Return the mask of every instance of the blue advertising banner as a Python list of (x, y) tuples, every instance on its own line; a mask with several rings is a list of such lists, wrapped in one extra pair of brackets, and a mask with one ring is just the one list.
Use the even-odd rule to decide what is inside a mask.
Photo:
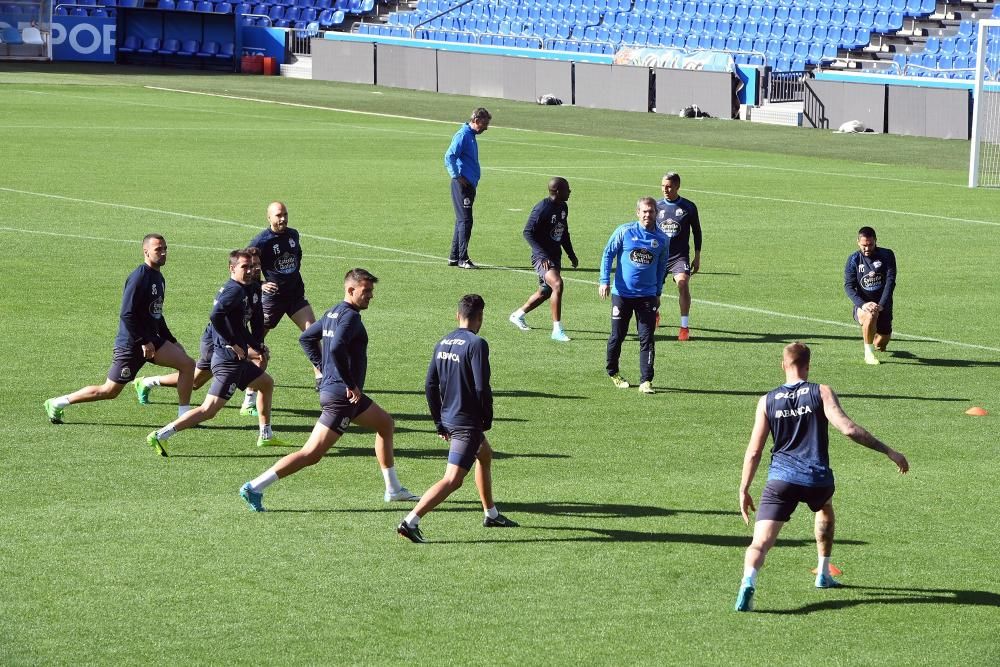
[(52, 61), (93, 61), (114, 62), (116, 42), (116, 19), (111, 17), (95, 17), (53, 16), (51, 25), (52, 31)]

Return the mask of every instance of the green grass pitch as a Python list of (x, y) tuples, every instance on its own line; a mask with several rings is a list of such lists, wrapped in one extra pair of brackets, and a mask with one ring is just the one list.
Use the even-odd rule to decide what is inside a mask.
[[(0, 325), (3, 410), (0, 469), (0, 664), (997, 664), (1000, 599), (996, 538), (1000, 272), (1000, 201), (997, 192), (964, 188), (968, 144), (891, 136), (849, 136), (714, 120), (701, 121), (268, 78), (96, 68), (4, 65), (0, 71)], [(472, 481), (421, 523), (431, 545), (412, 545), (393, 531), (408, 505), (385, 505), (370, 434), (352, 430), (321, 464), (270, 487), (263, 516), (247, 511), (236, 491), (281, 453), (255, 448), (255, 427), (232, 404), (207, 426), (171, 438), (169, 460), (153, 455), (143, 437), (175, 416), (175, 394), (159, 389), (145, 408), (126, 390), (117, 401), (69, 407), (62, 427), (48, 424), (41, 402), (102, 379), (108, 368), (123, 279), (142, 259), (137, 241), (148, 231), (162, 232), (169, 243), (166, 314), (173, 332), (194, 353), (216, 289), (226, 280), (226, 254), (263, 228), (265, 206), (274, 198), (285, 200), (304, 244), (307, 294), (318, 313), (340, 300), (344, 271), (362, 265), (380, 278), (365, 320), (371, 339), (367, 392), (396, 418), (397, 468), (404, 484), (420, 493), (441, 477), (445, 452), (426, 413), (422, 384), (432, 347), (453, 325), (456, 300), (467, 291), (485, 295), (496, 399), (494, 484), (500, 509), (523, 524), (514, 531), (484, 531)], [(813, 346), (812, 379), (833, 385), (851, 416), (909, 457), (913, 471), (901, 478), (887, 459), (834, 434), (831, 454), (838, 481), (835, 563), (844, 570), (842, 590), (813, 590), (814, 549), (810, 513), (799, 509), (761, 573), (755, 614), (732, 612), (749, 532), (738, 516), (737, 487), (756, 398), (781, 382), (780, 349), (795, 339)], [(666, 291), (653, 397), (614, 389), (603, 372), (609, 305), (597, 299), (597, 263), (612, 228), (633, 218), (636, 198), (655, 194), (664, 170), (683, 174), (682, 194), (699, 204), (704, 228), (703, 272), (693, 278), (692, 341), (678, 343), (676, 294)], [(568, 271), (564, 318), (571, 344), (550, 342), (547, 308), (528, 315), (531, 332), (518, 332), (506, 318), (535, 288), (522, 225), (553, 174), (571, 182), (570, 229), (582, 266)], [(900, 260), (894, 340), (882, 366), (867, 368), (840, 279), (861, 225), (872, 225)], [(484, 167), (470, 255), (488, 268), (474, 273), (445, 266), (453, 219), (442, 154), (458, 124), (480, 103), (491, 109), (495, 123), (479, 142)], [(309, 369), (287, 319), (267, 340), (274, 351), (275, 431), (295, 444), (304, 442), (319, 412)], [(624, 345), (622, 372), (637, 378), (637, 342)], [(992, 411), (981, 419), (963, 414), (973, 404)]]

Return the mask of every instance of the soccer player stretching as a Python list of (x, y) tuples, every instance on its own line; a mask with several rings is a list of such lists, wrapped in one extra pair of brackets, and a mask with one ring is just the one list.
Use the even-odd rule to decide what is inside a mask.
[(551, 297), (550, 305), (553, 324), (551, 339), (562, 342), (570, 341), (563, 328), (561, 321), (562, 299), (564, 284), (560, 274), (562, 251), (564, 247), (574, 269), (578, 266), (578, 260), (571, 243), (568, 225), (568, 209), (567, 202), (571, 191), (568, 183), (564, 178), (554, 177), (548, 183), (549, 196), (541, 201), (532, 209), (523, 233), (532, 250), (531, 260), (539, 278), (539, 288), (522, 307), (510, 315), (509, 320), (522, 331), (530, 330), (523, 316)]
[(835, 393), (828, 386), (807, 382), (811, 350), (805, 345), (796, 341), (783, 349), (782, 366), (787, 381), (761, 398), (757, 405), (754, 425), (745, 457), (739, 493), (739, 502), (743, 520), (749, 524), (749, 513), (756, 510), (750, 494), (750, 487), (760, 462), (768, 434), (772, 435), (774, 443), (767, 482), (763, 490), (754, 526), (753, 540), (745, 555), (744, 575), (739, 589), (735, 607), (737, 611), (751, 611), (757, 576), (768, 552), (799, 503), (805, 503), (815, 514), (815, 536), (819, 558), (815, 587), (834, 588), (840, 585), (830, 574), (829, 566), (834, 536), (834, 476), (829, 464), (828, 445), (828, 424), (859, 444), (884, 454), (905, 474), (910, 467), (904, 455), (887, 446), (849, 418), (843, 410)]
[(178, 432), (214, 417), (238, 389), (252, 389), (258, 391), (257, 402), (260, 431), (257, 446), (285, 444), (273, 436), (270, 421), (270, 411), (274, 384), (272, 378), (257, 365), (250, 361), (251, 357), (260, 355), (263, 344), (260, 339), (262, 314), (254, 303), (256, 291), (253, 279), (254, 272), (251, 254), (244, 249), (230, 255), (230, 279), (217, 293), (209, 319), (212, 331), (213, 349), (211, 369), (214, 378), (203, 403), (171, 423), (147, 436), (147, 443), (162, 456), (168, 456), (163, 444)]
[(844, 289), (854, 306), (853, 311), (854, 318), (861, 326), (864, 345), (864, 361), (870, 365), (880, 364), (874, 349), (884, 352), (891, 338), (893, 313), (893, 294), (896, 282), (896, 262), (894, 254), (890, 249), (877, 247), (875, 229), (866, 226), (859, 230), (857, 239), (859, 250), (853, 253), (847, 261), (844, 272)]
[[(303, 331), (317, 320), (305, 294), (304, 283), (300, 273), (303, 254), (297, 230), (288, 226), (288, 210), (283, 202), (273, 201), (267, 208), (268, 226), (248, 243), (259, 250), (264, 278), (264, 282), (261, 286), (262, 291), (265, 333), (278, 326), (283, 316), (287, 316)], [(314, 367), (317, 390), (322, 375), (319, 367)]]
[(396, 532), (416, 543), (426, 542), (419, 528), (420, 520), (461, 486), (473, 463), (478, 462), (475, 477), (485, 515), (483, 522), (484, 527), (518, 527), (517, 523), (499, 513), (493, 502), (491, 472), (492, 451), (484, 432), (491, 428), (493, 417), (492, 393), (490, 383), (489, 346), (478, 334), (483, 322), (484, 301), (478, 294), (468, 294), (459, 301), (457, 316), (459, 328), (446, 335), (436, 346), (426, 377), (425, 390), (428, 405), (440, 437), (450, 444), (447, 467), (443, 478), (427, 491), (417, 505), (398, 526)]
[(134, 270), (126, 280), (121, 303), (119, 330), (114, 342), (113, 362), (103, 385), (88, 386), (70, 394), (46, 400), (44, 406), (48, 419), (55, 424), (61, 424), (65, 408), (72, 404), (114, 399), (147, 362), (176, 369), (178, 373), (177, 389), (179, 415), (189, 410), (195, 364), (170, 332), (163, 314), (163, 306), (165, 295), (165, 280), (161, 272), (167, 258), (167, 245), (164, 237), (158, 234), (148, 234), (142, 240), (144, 263)]
[(343, 301), (330, 309), (300, 336), (300, 343), (314, 365), (323, 369), (320, 391), (321, 415), (308, 440), (301, 450), (287, 455), (258, 477), (242, 486), (239, 493), (253, 511), (263, 511), (263, 491), (273, 483), (321, 460), (324, 455), (339, 439), (353, 421), (362, 426), (376, 431), (375, 450), (385, 483), (385, 502), (420, 500), (417, 496), (401, 486), (395, 470), (393, 446), (394, 423), (390, 415), (363, 393), (366, 376), (368, 336), (359, 312), (368, 308), (377, 278), (365, 269), (356, 268), (347, 272), (344, 279), (345, 296)]

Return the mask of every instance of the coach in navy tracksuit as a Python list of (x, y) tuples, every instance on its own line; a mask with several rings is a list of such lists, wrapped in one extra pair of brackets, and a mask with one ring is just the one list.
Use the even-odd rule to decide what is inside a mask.
[(469, 269), (477, 268), (468, 256), (468, 249), (473, 223), (473, 206), (476, 195), (476, 190), (481, 174), (476, 136), (488, 130), (491, 119), (490, 113), (484, 108), (474, 109), (470, 120), (456, 132), (444, 156), (445, 166), (451, 178), (451, 191), (456, 217), (452, 243), (449, 258), (449, 265)]
[(484, 527), (517, 527), (517, 523), (499, 513), (493, 502), (491, 476), (492, 451), (485, 434), (493, 424), (493, 400), (490, 382), (489, 347), (486, 341), (478, 335), (483, 322), (484, 299), (476, 294), (467, 294), (459, 301), (457, 316), (459, 328), (449, 333), (437, 343), (426, 375), (425, 392), (430, 412), (440, 438), (449, 442), (448, 463), (444, 477), (426, 492), (413, 511), (397, 526), (398, 533), (414, 542), (425, 542), (419, 527), (420, 519), (460, 487), (475, 462), (479, 464), (475, 477), (485, 515), (483, 522)]

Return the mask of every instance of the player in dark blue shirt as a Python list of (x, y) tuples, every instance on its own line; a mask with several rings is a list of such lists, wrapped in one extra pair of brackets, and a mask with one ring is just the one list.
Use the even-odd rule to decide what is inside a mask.
[(844, 272), (844, 289), (853, 306), (853, 318), (861, 325), (866, 364), (878, 365), (879, 361), (875, 354), (875, 349), (884, 353), (891, 337), (893, 313), (893, 294), (896, 283), (896, 258), (891, 250), (877, 246), (875, 229), (865, 226), (858, 231), (858, 250), (848, 258)]
[[(689, 340), (689, 315), (691, 300), (689, 285), (690, 277), (699, 271), (702, 234), (697, 206), (689, 200), (678, 195), (682, 178), (676, 172), (668, 172), (663, 177), (661, 183), (664, 198), (657, 203), (657, 226), (670, 238), (670, 252), (668, 258), (668, 273), (672, 275), (677, 286), (681, 321), (677, 339), (683, 341)], [(690, 239), (693, 236), (695, 254), (693, 260), (690, 259)], [(660, 313), (658, 312), (657, 321), (658, 326)]]
[(510, 315), (509, 320), (522, 331), (530, 330), (523, 317), (551, 297), (550, 305), (553, 324), (551, 339), (566, 343), (571, 339), (566, 335), (561, 322), (562, 299), (564, 284), (560, 274), (562, 252), (564, 248), (574, 268), (578, 267), (578, 259), (573, 249), (568, 226), (568, 201), (571, 190), (565, 178), (555, 177), (548, 182), (549, 196), (538, 203), (532, 210), (522, 234), (532, 249), (531, 261), (539, 278), (539, 288), (522, 307)]
[(104, 384), (84, 387), (70, 394), (45, 400), (44, 407), (48, 419), (55, 424), (62, 423), (64, 410), (68, 405), (116, 398), (147, 362), (176, 369), (180, 375), (177, 385), (179, 414), (183, 414), (189, 407), (195, 363), (178, 343), (170, 331), (163, 315), (163, 305), (165, 297), (165, 281), (161, 271), (167, 260), (167, 243), (160, 234), (147, 234), (142, 241), (144, 263), (131, 273), (126, 281), (121, 304), (119, 330), (114, 342), (113, 361)]
[[(195, 363), (192, 390), (197, 390), (212, 379), (211, 362), (214, 349), (212, 328), (210, 322), (205, 328), (199, 340), (199, 357)], [(176, 387), (180, 375), (176, 372), (167, 375), (155, 376), (140, 376), (133, 382), (139, 403), (145, 405), (150, 403), (150, 395), (155, 387)], [(255, 313), (251, 321), (256, 322), (258, 337), (262, 340), (263, 332), (261, 306), (260, 275), (260, 261), (258, 248), (252, 246), (244, 250), (251, 254), (252, 262), (253, 281), (255, 286), (255, 294), (253, 298)], [(240, 410), (243, 415), (257, 416), (255, 391), (246, 392), (246, 398)], [(267, 347), (260, 342), (260, 347), (254, 346), (253, 350), (261, 350), (261, 354), (250, 359), (266, 371)], [(242, 251), (238, 249), (230, 252), (228, 266), (232, 264), (236, 255)]]
[[(262, 286), (263, 309), (265, 333), (278, 326), (282, 318), (287, 315), (302, 332), (316, 321), (316, 317), (305, 295), (304, 284), (301, 274), (302, 252), (298, 231), (288, 226), (288, 212), (284, 202), (274, 201), (269, 204), (267, 211), (268, 227), (251, 240), (249, 245), (259, 249), (264, 279)], [(322, 374), (319, 368), (314, 368), (317, 389)]]
[(832, 588), (840, 585), (829, 573), (834, 534), (834, 513), (832, 499), (835, 489), (828, 451), (828, 423), (855, 442), (886, 455), (905, 474), (910, 467), (904, 455), (887, 446), (849, 418), (843, 410), (835, 393), (827, 386), (808, 382), (810, 349), (805, 345), (796, 341), (783, 349), (782, 364), (786, 379), (786, 383), (759, 399), (757, 406), (754, 425), (745, 456), (739, 493), (741, 513), (744, 521), (749, 524), (749, 513), (756, 510), (750, 494), (750, 487), (762, 457), (762, 453), (769, 434), (773, 437), (772, 460), (756, 517), (752, 545), (746, 550), (744, 575), (736, 602), (736, 611), (751, 611), (758, 572), (784, 524), (788, 521), (799, 503), (806, 503), (815, 514), (815, 535), (819, 557), (815, 587)]
[[(613, 232), (603, 252), (598, 290), (601, 299), (606, 299), (610, 294), (612, 301), (612, 325), (607, 347), (607, 372), (616, 388), (627, 389), (631, 385), (619, 373), (619, 361), (622, 344), (627, 335), (632, 316), (635, 312), (640, 343), (640, 392), (648, 394), (655, 393), (652, 387), (654, 372), (655, 351), (654, 328), (667, 266), (669, 239), (656, 227), (656, 201), (651, 197), (643, 197), (637, 201), (637, 220), (620, 226)], [(611, 274), (613, 264), (615, 268), (613, 280)]]
[(163, 444), (176, 433), (214, 417), (238, 389), (250, 388), (259, 392), (256, 399), (260, 434), (257, 441), (258, 446), (285, 444), (274, 436), (270, 422), (271, 401), (274, 386), (273, 379), (249, 358), (259, 354), (262, 342), (251, 328), (257, 307), (254, 301), (256, 295), (252, 254), (245, 249), (230, 255), (230, 279), (217, 293), (209, 318), (213, 347), (211, 366), (213, 381), (202, 404), (188, 412), (166, 426), (147, 435), (147, 443), (162, 456), (168, 456)]
[(313, 364), (324, 369), (319, 389), (322, 412), (308, 440), (301, 450), (287, 455), (262, 474), (241, 486), (240, 495), (253, 511), (263, 511), (263, 491), (273, 483), (319, 462), (327, 451), (337, 442), (352, 422), (376, 431), (375, 450), (385, 483), (384, 501), (412, 501), (420, 498), (401, 485), (395, 470), (393, 445), (394, 427), (392, 417), (363, 392), (367, 371), (368, 336), (359, 312), (368, 308), (377, 278), (365, 269), (355, 268), (347, 272), (344, 279), (344, 300), (324, 313), (320, 320), (305, 330), (300, 337), (300, 343)]
[(439, 436), (450, 444), (447, 467), (443, 478), (428, 490), (416, 506), (397, 527), (398, 533), (414, 542), (425, 542), (419, 527), (420, 520), (461, 486), (472, 465), (478, 461), (475, 479), (484, 511), (483, 527), (517, 527), (517, 523), (499, 513), (493, 501), (491, 470), (492, 450), (485, 434), (493, 425), (493, 399), (490, 381), (489, 346), (478, 334), (483, 323), (484, 299), (476, 294), (467, 294), (459, 301), (457, 315), (459, 327), (440, 340), (435, 347), (425, 380), (425, 392), (428, 406)]

